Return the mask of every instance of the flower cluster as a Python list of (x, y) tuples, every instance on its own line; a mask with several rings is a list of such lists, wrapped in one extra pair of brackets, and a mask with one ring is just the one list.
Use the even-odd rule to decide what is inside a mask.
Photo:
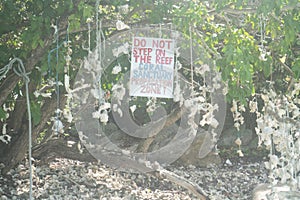
[(0, 141), (2, 141), (4, 143), (8, 144), (11, 140), (11, 136), (7, 134), (7, 130), (6, 129), (7, 123), (4, 123), (2, 129), (2, 135), (0, 135)]
[(264, 145), (270, 150), (270, 161), (265, 163), (266, 168), (270, 170), (269, 178), (273, 184), (282, 183), (290, 183), (294, 189), (300, 188), (300, 178), (299, 174), (300, 170), (300, 127), (299, 120), (300, 114), (299, 93), (300, 89), (298, 82), (295, 86), (293, 91), (285, 95), (279, 95), (271, 89), (260, 96), (264, 102), (264, 106), (261, 113), (258, 113), (256, 133), (257, 132), (259, 139), (259, 146)]
[(239, 102), (238, 102), (235, 100), (233, 100), (232, 104), (231, 111), (233, 115), (234, 123), (234, 127), (236, 127), (238, 131), (239, 129), (240, 131), (240, 127), (243, 123), (244, 125), (244, 117), (243, 117), (241, 112), (245, 112), (245, 108), (244, 105)]

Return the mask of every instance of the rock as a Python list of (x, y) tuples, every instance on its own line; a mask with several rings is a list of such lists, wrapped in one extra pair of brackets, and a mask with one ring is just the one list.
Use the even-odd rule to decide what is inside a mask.
[(229, 166), (232, 166), (233, 165), (231, 161), (228, 159), (226, 159), (225, 164)]
[(8, 197), (6, 195), (2, 195), (0, 200), (8, 200)]
[[(99, 163), (84, 163), (66, 159), (56, 159), (56, 161), (52, 161), (49, 166), (40, 166), (39, 172), (35, 175), (41, 179), (33, 186), (33, 195), (34, 199), (105, 199), (120, 199), (127, 200), (150, 199), (184, 199), (189, 200), (196, 199), (183, 188), (168, 181), (147, 174), (120, 172)], [(180, 167), (172, 165), (166, 169), (199, 185), (208, 196), (212, 199), (228, 199), (229, 194), (232, 199), (247, 200), (251, 199), (253, 187), (259, 183), (267, 180), (267, 172), (261, 163), (253, 163), (253, 164), (225, 166), (226, 165), (218, 166), (214, 165), (209, 168), (202, 168), (194, 165), (180, 166)], [(28, 180), (21, 170), (22, 175), (18, 176), (9, 176), (7, 180), (0, 176), (0, 188), (4, 191), (0, 193), (0, 200), (5, 199), (12, 199), (14, 195), (18, 199), (28, 199), (29, 196), (28, 191), (29, 186)], [(291, 200), (297, 197), (294, 191), (293, 193), (278, 193), (285, 198), (288, 194)], [(22, 184), (13, 185), (17, 180), (21, 180)], [(28, 166), (25, 165), (25, 171), (28, 171)], [(14, 173), (18, 173), (16, 169)]]
[(296, 191), (292, 191), (290, 186), (286, 184), (281, 184), (275, 185), (264, 183), (265, 184), (260, 184), (255, 187), (253, 191), (253, 200), (270, 200), (268, 199), (277, 200), (283, 200), (281, 199), (288, 200), (299, 200), (300, 198), (300, 192)]
[(284, 199), (285, 200), (299, 200), (300, 198), (300, 192), (296, 191), (281, 191), (283, 192), (278, 192), (278, 200)]

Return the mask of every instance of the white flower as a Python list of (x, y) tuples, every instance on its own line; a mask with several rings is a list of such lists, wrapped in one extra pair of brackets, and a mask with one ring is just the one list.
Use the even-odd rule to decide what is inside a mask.
[(184, 101), (184, 105), (186, 108), (190, 108), (194, 105), (192, 100), (190, 99), (188, 99)]
[(59, 119), (55, 119), (54, 124), (53, 122), (52, 130), (54, 135), (58, 135), (60, 132), (60, 134), (64, 133), (64, 129), (62, 128), (64, 128), (63, 124)]
[(244, 105), (242, 104), (240, 105), (239, 106), (239, 110), (245, 112), (246, 110)]
[(80, 141), (77, 143), (77, 147), (81, 155), (83, 153), (83, 149), (82, 149)]
[(265, 94), (262, 94), (261, 97), (263, 100), (263, 101), (267, 103), (268, 101), (269, 103), (269, 96)]
[(260, 60), (263, 61), (267, 61), (266, 54), (265, 52), (261, 52), (260, 56), (259, 57)]
[(90, 23), (94, 20), (92, 18), (87, 18), (86, 23)]
[(217, 128), (219, 124), (219, 122), (214, 118), (212, 118), (211, 121), (210, 125), (214, 128)]
[(41, 93), (40, 91), (36, 91), (33, 93), (36, 98), (38, 98), (40, 96), (47, 98), (51, 98), (52, 94), (53, 93)]
[(280, 117), (284, 117), (286, 115), (286, 111), (283, 109), (279, 109), (278, 108), (277, 113)]
[(202, 120), (200, 121), (200, 125), (203, 126), (207, 124), (210, 124), (212, 120), (212, 115), (209, 111), (208, 113), (204, 114)]
[(241, 146), (242, 142), (240, 138), (239, 137), (235, 140), (235, 144), (238, 144), (236, 145)]
[(237, 110), (237, 103), (234, 99), (232, 103), (233, 104), (231, 110), (231, 112), (236, 112)]
[(194, 100), (196, 100), (201, 103), (204, 103), (206, 101), (205, 97), (201, 96), (199, 96)]
[(119, 109), (118, 107), (117, 111), (121, 118), (123, 115), (123, 113), (120, 107)]
[(61, 111), (58, 107), (55, 111), (56, 114), (61, 114), (62, 113), (62, 109)]
[(6, 129), (7, 125), (7, 123), (4, 123), (2, 129), (2, 135), (6, 135), (7, 131)]
[(8, 144), (11, 140), (11, 136), (6, 134), (5, 135), (1, 135), (0, 138), (0, 140), (4, 143)]
[(103, 103), (99, 108), (99, 111), (101, 111), (110, 109), (111, 105), (110, 103), (106, 102), (107, 103)]
[(154, 112), (156, 108), (156, 106), (152, 104), (153, 105), (148, 106), (146, 110), (148, 113)]
[(277, 167), (277, 166), (279, 163), (279, 158), (275, 155), (271, 155), (269, 156), (270, 158), (270, 166), (272, 169)]
[(244, 157), (244, 156), (243, 152), (239, 149), (237, 152), (239, 156), (240, 157)]
[(114, 104), (113, 107), (113, 112), (117, 112), (120, 116), (121, 118), (123, 116), (123, 112), (122, 112), (121, 108), (119, 108), (118, 104)]
[(126, 91), (123, 84), (117, 84), (112, 87), (113, 97), (117, 99), (119, 104), (121, 104), (121, 101), (124, 97), (126, 93)]
[(272, 134), (274, 130), (272, 128), (268, 127), (264, 127), (263, 132), (264, 134), (271, 135)]
[(64, 56), (66, 63), (66, 65), (70, 65), (70, 60), (71, 62), (72, 58), (70, 55), (65, 55), (67, 56)]
[[(177, 70), (180, 70), (182, 68), (182, 64), (177, 60), (176, 62)], [(178, 47), (178, 49), (179, 49), (179, 48)], [(177, 50), (177, 49), (176, 48), (176, 50)], [(178, 54), (178, 53), (177, 52), (177, 54)]]
[(53, 93), (40, 93), (41, 96), (45, 98), (51, 98), (52, 94)]
[(116, 112), (117, 112), (118, 106), (118, 104), (113, 104), (113, 111)]
[(8, 105), (8, 108), (4, 102), (3, 107), (3, 111), (8, 112), (6, 111), (11, 111), (11, 109)]
[(240, 123), (236, 122), (235, 124), (234, 122), (234, 127), (237, 128), (238, 132), (240, 129)]
[(99, 117), (100, 121), (101, 122), (105, 124), (108, 122), (108, 117), (109, 119), (107, 110), (104, 110), (100, 115)]
[(33, 93), (36, 98), (38, 98), (40, 96), (40, 92), (38, 91), (34, 91), (34, 93)]
[(131, 29), (130, 28), (130, 27), (123, 22), (119, 20), (116, 22), (116, 26), (117, 30)]
[(92, 117), (96, 119), (99, 119), (99, 121), (105, 124), (107, 123), (109, 118), (107, 110), (99, 110), (97, 111), (96, 111), (92, 113)]
[(255, 101), (250, 101), (249, 104), (250, 112), (253, 113), (257, 111), (257, 102)]
[(130, 105), (130, 109), (132, 113), (134, 113), (136, 109), (136, 105), (132, 105), (131, 107)]
[(68, 123), (71, 123), (73, 120), (72, 111), (71, 113), (70, 109), (65, 108), (63, 111), (63, 115), (66, 120), (67, 118)]
[(269, 53), (271, 52), (267, 52), (265, 47), (264, 46), (260, 46), (259, 48), (260, 54), (259, 59), (262, 61), (267, 61), (267, 60), (266, 56), (271, 54)]
[(222, 91), (223, 95), (225, 95), (225, 97), (228, 93), (228, 88), (229, 87), (225, 86)]
[(70, 78), (66, 73), (64, 77), (64, 84), (65, 82), (64, 86), (65, 84), (65, 88), (68, 94), (69, 93), (71, 92), (70, 87)]
[(120, 70), (122, 69), (120, 65), (119, 64), (115, 66), (112, 71), (112, 74), (117, 74), (122, 71)]

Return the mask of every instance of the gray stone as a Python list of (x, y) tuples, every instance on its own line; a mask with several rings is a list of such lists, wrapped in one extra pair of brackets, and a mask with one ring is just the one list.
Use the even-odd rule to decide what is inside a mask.
[(278, 199), (291, 200), (299, 200), (300, 198), (300, 192), (294, 191), (285, 191), (281, 192), (278, 192)]
[(2, 195), (1, 198), (1, 200), (8, 200), (8, 197), (6, 195)]
[(275, 185), (264, 183), (265, 184), (260, 184), (255, 187), (253, 191), (253, 200), (271, 200), (269, 199), (276, 200), (283, 200), (281, 199), (288, 200), (299, 200), (300, 198), (300, 192), (296, 191), (292, 191), (290, 186), (286, 184), (281, 184)]

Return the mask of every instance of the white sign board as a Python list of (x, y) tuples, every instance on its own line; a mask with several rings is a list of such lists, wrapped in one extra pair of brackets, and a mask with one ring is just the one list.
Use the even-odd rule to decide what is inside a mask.
[(130, 85), (130, 96), (156, 97), (167, 98), (173, 98), (173, 88), (174, 54), (174, 40), (170, 39), (155, 38), (135, 37), (134, 36), (132, 45), (131, 62)]

